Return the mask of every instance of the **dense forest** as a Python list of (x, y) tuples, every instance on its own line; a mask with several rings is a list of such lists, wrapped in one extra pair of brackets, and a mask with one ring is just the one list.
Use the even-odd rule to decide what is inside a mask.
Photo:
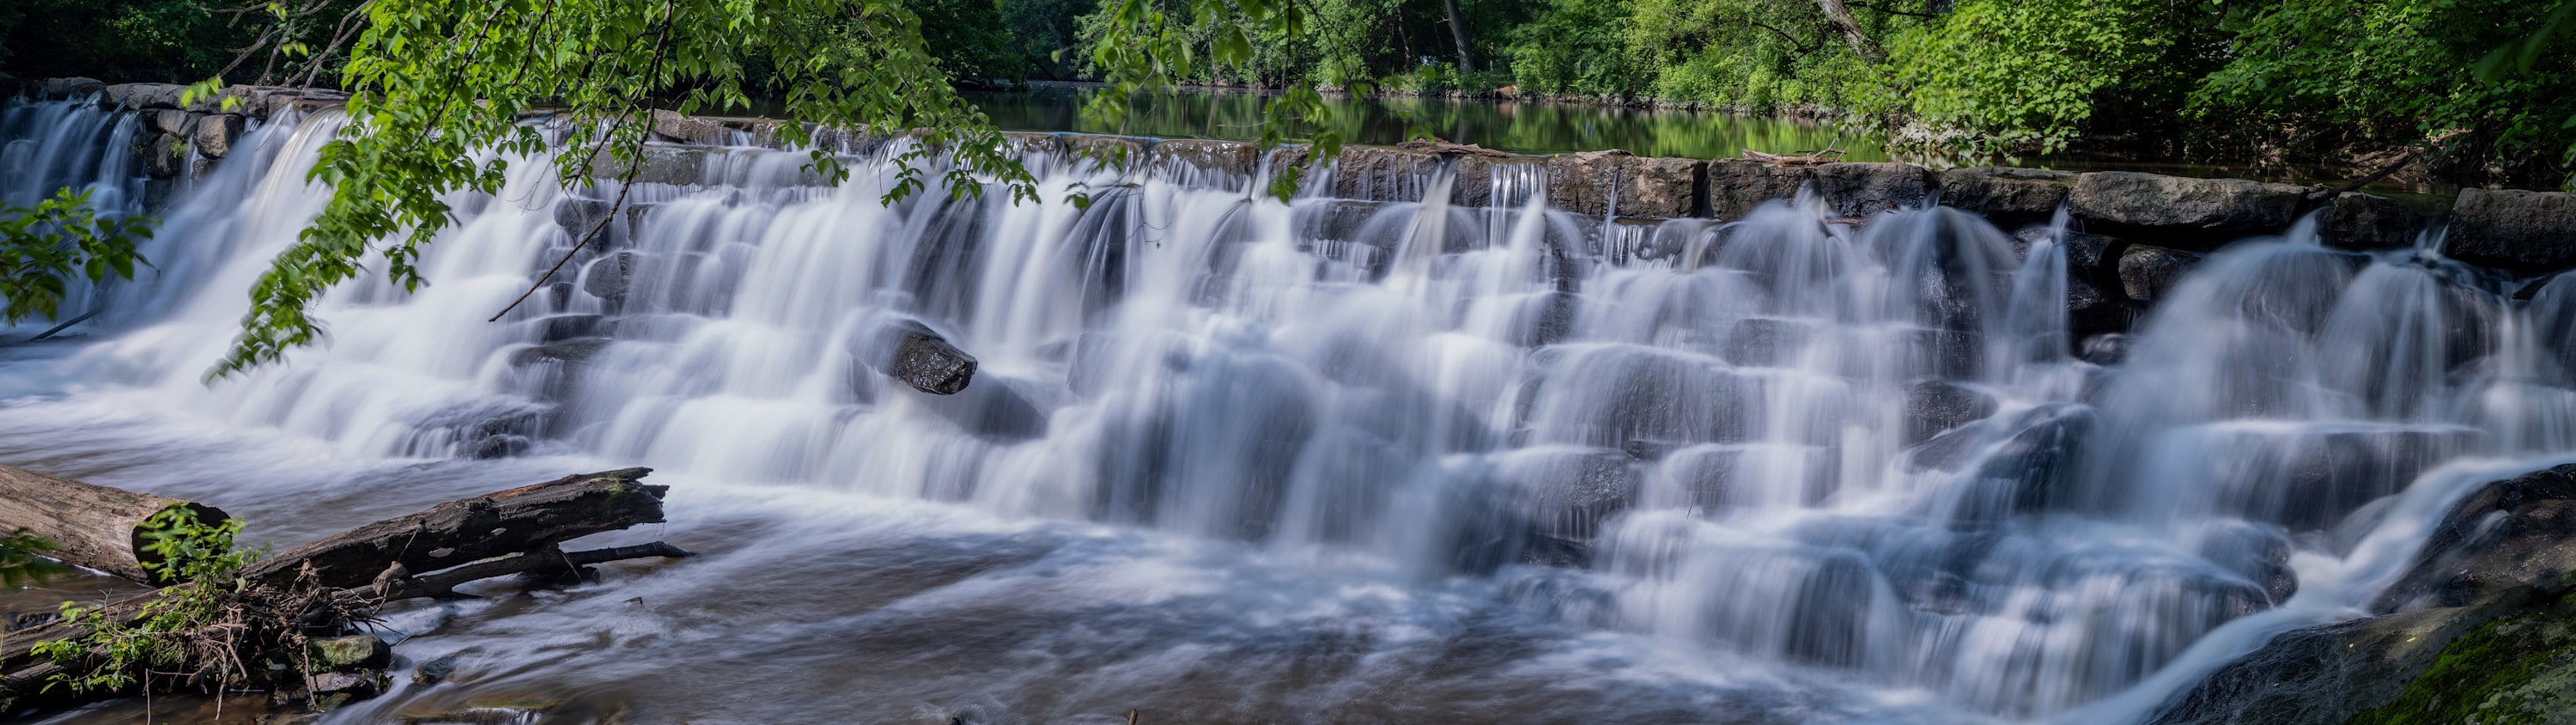
[[(1904, 148), (1982, 153), (2044, 152), (2069, 148), (2171, 159), (2215, 157), (2313, 161), (2365, 169), (2408, 149), (2424, 151), (2442, 175), (2472, 182), (2556, 185), (2576, 162), (2576, 42), (2567, 42), (2576, 1), (2464, 0), (1297, 0), (1283, 22), (1242, 30), (1244, 2), (1154, 3), (1190, 52), (1168, 74), (1180, 82), (1416, 94), (1508, 95), (1810, 116), (1865, 125)], [(225, 7), (196, 0), (28, 0), (0, 8), (7, 71), (25, 77), (80, 74), (115, 80), (277, 80), (298, 55), (324, 62), (300, 78), (328, 81), (330, 50), (349, 33), (344, 0)], [(951, 78), (967, 85), (1026, 80), (1092, 80), (1103, 75), (1097, 46), (1115, 23), (1101, 0), (914, 0), (923, 42)], [(1249, 46), (1237, 62), (1217, 63), (1230, 38)]]

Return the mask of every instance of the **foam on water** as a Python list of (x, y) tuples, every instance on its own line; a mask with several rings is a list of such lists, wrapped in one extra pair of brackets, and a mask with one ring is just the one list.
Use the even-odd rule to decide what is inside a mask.
[[(867, 156), (838, 188), (801, 185), (800, 153), (726, 149), (695, 185), (641, 185), (597, 249), (571, 250), (614, 189), (558, 190), (545, 159), (516, 159), (498, 197), (454, 199), (462, 214), (421, 261), (431, 285), (414, 294), (365, 279), (323, 301), (333, 340), (235, 380), (200, 384), (248, 304), (242, 291), (326, 200), (301, 173), (344, 120), (331, 112), (259, 126), (175, 201), (148, 250), (157, 272), (81, 294), (104, 311), (77, 340), (10, 352), (0, 460), (216, 501), (289, 542), (445, 498), (591, 468), (646, 464), (673, 486), (671, 539), (711, 556), (570, 590), (404, 614), (435, 633), (415, 646), (501, 653), (480, 687), (604, 688), (662, 714), (703, 718), (899, 717), (925, 706), (1049, 720), (1147, 704), (1193, 718), (1836, 721), (2138, 718), (2205, 672), (2287, 628), (2359, 615), (2462, 491), (2576, 449), (2575, 288), (2556, 282), (2517, 302), (2495, 281), (2416, 249), (2369, 258), (2316, 246), (2311, 225), (2215, 253), (2134, 334), (2127, 362), (2106, 369), (2069, 354), (2066, 256), (2054, 233), (2028, 244), (1954, 209), (1899, 210), (1844, 227), (1811, 200), (1770, 205), (1735, 223), (1590, 219), (1552, 210), (1531, 165), (1495, 165), (1496, 209), (1451, 207), (1447, 169), (1416, 180), (1425, 204), (1269, 199), (1251, 177), (1170, 160), (1126, 171), (1031, 144), (1041, 203), (927, 192), (890, 207), (877, 202), (893, 171)], [(6, 110), (10, 198), (65, 184), (137, 190), (140, 172), (113, 147), (132, 120), (61, 101)], [(907, 323), (924, 324), (982, 361), (964, 393), (928, 396), (873, 371)], [(498, 323), (483, 323), (568, 251), (567, 273)], [(2383, 498), (2390, 516), (2348, 547), (2327, 533)], [(348, 718), (381, 716), (455, 695), (410, 687)], [(682, 671), (722, 673), (661, 692), (615, 684)], [(1992, 412), (1952, 428), (1943, 405)]]

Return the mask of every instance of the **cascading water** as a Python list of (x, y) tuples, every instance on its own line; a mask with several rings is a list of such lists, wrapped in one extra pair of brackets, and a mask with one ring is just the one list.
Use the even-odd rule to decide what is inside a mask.
[[(1447, 171), (1419, 180), (1425, 204), (1269, 199), (1252, 180), (1164, 155), (1128, 174), (1032, 144), (1043, 204), (927, 193), (880, 205), (890, 169), (870, 162), (838, 189), (803, 184), (800, 153), (722, 149), (698, 185), (639, 184), (601, 243), (499, 323), (486, 323), (607, 211), (609, 190), (556, 191), (550, 164), (521, 159), (499, 197), (469, 198), (421, 264), (432, 285), (409, 295), (377, 279), (351, 284), (326, 300), (333, 341), (236, 380), (201, 384), (247, 305), (242, 291), (326, 199), (302, 174), (343, 121), (331, 112), (260, 126), (169, 208), (146, 280), (105, 289), (87, 339), (11, 354), (0, 460), (217, 501), (285, 540), (442, 498), (599, 465), (651, 465), (674, 484), (675, 540), (716, 555), (560, 595), (559, 606), (449, 605), (404, 615), (397, 627), (474, 623), (421, 641), (512, 658), (484, 686), (604, 691), (671, 715), (776, 721), (897, 717), (933, 709), (1054, 719), (1148, 706), (1191, 720), (2102, 721), (2143, 716), (2176, 687), (2285, 628), (2359, 615), (2458, 489), (2576, 446), (2576, 283), (2554, 282), (2520, 302), (2477, 274), (2414, 249), (2373, 258), (2324, 249), (2308, 230), (2233, 245), (2182, 282), (2109, 368), (2075, 358), (2067, 331), (2065, 253), (2052, 238), (2024, 243), (1954, 209), (1898, 211), (1845, 227), (1812, 202), (1770, 205), (1739, 222), (1608, 223), (1551, 210), (1535, 165), (1493, 165), (1494, 209), (1451, 208)], [(66, 184), (133, 189), (136, 170), (105, 141), (134, 124), (77, 103), (12, 105), (5, 116), (10, 199)], [(954, 397), (921, 394), (871, 369), (904, 323), (923, 324), (982, 361), (971, 386)], [(362, 720), (451, 694), (419, 686), (346, 715)], [(631, 680), (680, 672), (697, 684), (639, 690)]]

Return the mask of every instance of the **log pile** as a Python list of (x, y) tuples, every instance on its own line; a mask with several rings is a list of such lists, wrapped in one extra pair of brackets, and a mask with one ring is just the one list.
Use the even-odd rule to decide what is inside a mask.
[[(668, 487), (640, 483), (650, 469), (634, 468), (579, 475), (445, 503), (415, 514), (379, 521), (266, 557), (238, 570), (239, 594), (228, 594), (227, 619), (191, 647), (238, 651), (212, 652), (186, 684), (204, 688), (208, 670), (251, 670), (284, 642), (320, 653), (369, 636), (349, 637), (378, 605), (408, 598), (458, 598), (458, 585), (509, 575), (584, 576), (591, 565), (625, 559), (690, 556), (689, 552), (663, 542), (571, 552), (563, 551), (564, 541), (664, 520), (661, 501)], [(62, 545), (47, 556), (164, 588), (104, 604), (101, 620), (131, 625), (148, 617), (155, 603), (187, 595), (197, 583), (151, 581), (144, 520), (170, 507), (185, 507), (206, 524), (224, 521), (223, 511), (200, 504), (94, 485), (14, 468), (0, 467), (0, 531), (23, 529)], [(36, 653), (41, 642), (78, 639), (89, 631), (79, 624), (58, 621), (8, 635), (0, 644), (0, 695), (12, 707), (68, 704), (80, 696), (63, 687), (46, 687), (62, 669), (52, 660)], [(299, 690), (319, 702), (326, 691), (364, 696), (375, 678), (340, 672), (302, 672), (272, 684), (278, 691)], [(376, 658), (358, 657), (350, 668)]]

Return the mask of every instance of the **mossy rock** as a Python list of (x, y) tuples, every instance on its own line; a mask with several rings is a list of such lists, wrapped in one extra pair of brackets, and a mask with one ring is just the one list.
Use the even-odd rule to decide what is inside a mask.
[(390, 646), (377, 637), (369, 635), (312, 639), (308, 643), (308, 649), (317, 668), (338, 671), (382, 669), (390, 664), (392, 656)]
[(2576, 722), (2576, 621), (2576, 593), (2570, 593), (2548, 608), (2495, 620), (2449, 643), (2426, 672), (2409, 683), (2393, 703), (2357, 714), (2347, 721), (2353, 725), (2398, 725), (2425, 722), (2513, 725)]

